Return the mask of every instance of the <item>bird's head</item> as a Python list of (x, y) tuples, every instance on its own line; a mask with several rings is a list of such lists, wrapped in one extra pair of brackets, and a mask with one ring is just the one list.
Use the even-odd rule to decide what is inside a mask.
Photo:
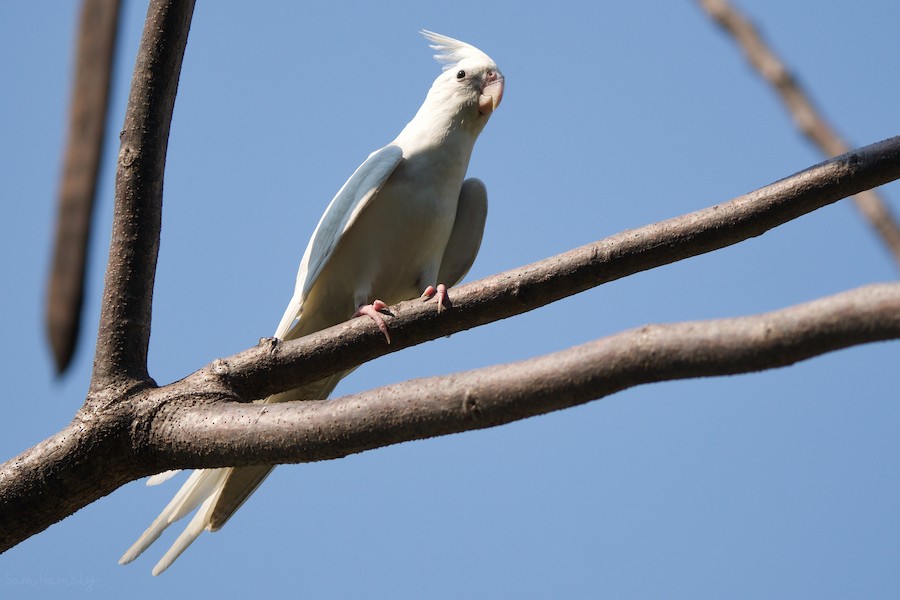
[(447, 110), (458, 111), (460, 117), (476, 126), (479, 132), (491, 114), (500, 104), (504, 89), (504, 77), (497, 65), (488, 55), (471, 45), (424, 29), (421, 34), (431, 42), (431, 47), (438, 52), (434, 57), (438, 62), (443, 63), (443, 73), (435, 81), (429, 93), (430, 97), (443, 104)]

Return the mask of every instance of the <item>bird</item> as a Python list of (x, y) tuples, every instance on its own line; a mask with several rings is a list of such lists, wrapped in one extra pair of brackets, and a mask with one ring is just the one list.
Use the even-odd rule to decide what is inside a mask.
[[(390, 333), (381, 311), (390, 305), (417, 297), (436, 302), (438, 313), (450, 303), (447, 288), (459, 282), (471, 268), (480, 247), (487, 214), (487, 190), (481, 179), (465, 178), (474, 144), (503, 97), (505, 79), (494, 60), (473, 45), (425, 29), (421, 31), (444, 69), (431, 86), (420, 108), (392, 142), (369, 155), (331, 200), (313, 232), (301, 260), (293, 294), (274, 334), (278, 340), (292, 340), (361, 315), (372, 319), (390, 344)], [(162, 512), (119, 560), (120, 564), (131, 563), (155, 541), (169, 525), (195, 511), (189, 523), (151, 572), (156, 576), (166, 570), (203, 531), (218, 531), (273, 470), (274, 465), (195, 469)], [(347, 371), (263, 399), (262, 403), (326, 399)], [(170, 471), (150, 477), (148, 485), (160, 484), (178, 471)]]

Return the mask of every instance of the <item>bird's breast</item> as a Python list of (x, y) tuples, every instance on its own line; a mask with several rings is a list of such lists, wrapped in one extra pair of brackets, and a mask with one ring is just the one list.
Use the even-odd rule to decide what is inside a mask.
[(458, 199), (464, 173), (448, 175), (448, 170), (414, 161), (403, 160), (350, 228), (344, 233), (310, 294), (307, 306), (335, 323), (347, 318), (359, 303), (370, 302), (377, 298), (390, 305), (419, 296), (426, 286), (436, 284), (437, 273), (454, 223)]
[(365, 212), (361, 217), (372, 221), (365, 226), (383, 231), (389, 242), (371, 254), (373, 272), (372, 293), (390, 303), (406, 299), (422, 291), (417, 288), (438, 283), (430, 279), (435, 278), (454, 223), (462, 175), (454, 177), (441, 176), (438, 170), (404, 160)]

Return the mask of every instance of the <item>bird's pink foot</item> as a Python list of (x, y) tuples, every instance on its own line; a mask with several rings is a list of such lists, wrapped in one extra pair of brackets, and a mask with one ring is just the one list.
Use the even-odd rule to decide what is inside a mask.
[(362, 304), (352, 316), (354, 317), (363, 316), (367, 316), (374, 321), (385, 337), (389, 345), (391, 341), (387, 326), (380, 311), (386, 309), (387, 305), (382, 300), (376, 300), (371, 304)]
[(447, 287), (443, 284), (438, 284), (437, 287), (431, 286), (430, 285), (426, 288), (421, 297), (425, 300), (429, 300), (436, 297), (438, 306), (438, 314), (445, 308), (445, 303), (447, 307), (451, 306), (450, 298), (447, 292)]

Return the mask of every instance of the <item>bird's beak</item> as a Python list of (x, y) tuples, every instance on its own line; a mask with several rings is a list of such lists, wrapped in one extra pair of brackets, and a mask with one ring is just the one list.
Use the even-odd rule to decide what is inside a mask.
[(486, 78), (486, 83), (482, 91), (482, 94), (479, 99), (479, 112), (486, 115), (491, 114), (499, 105), (502, 99), (504, 87), (504, 78), (499, 72), (490, 72)]

